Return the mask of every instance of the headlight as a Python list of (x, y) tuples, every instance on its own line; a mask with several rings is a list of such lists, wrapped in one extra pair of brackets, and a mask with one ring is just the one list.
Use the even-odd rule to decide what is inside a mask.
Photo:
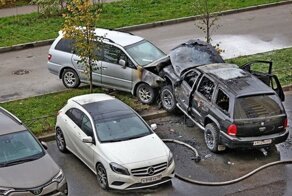
[(126, 175), (130, 175), (130, 174), (127, 168), (124, 167), (116, 163), (110, 163), (110, 166), (113, 172), (114, 171), (116, 173)]
[(171, 151), (169, 151), (168, 162), (168, 166), (170, 166), (174, 160), (173, 157), (173, 155)]
[(11, 192), (15, 190), (12, 188), (8, 188), (0, 187), (0, 195), (6, 196), (7, 195)]
[(52, 179), (52, 182), (56, 182), (60, 183), (64, 178), (64, 175), (62, 170), (60, 170), (58, 174)]

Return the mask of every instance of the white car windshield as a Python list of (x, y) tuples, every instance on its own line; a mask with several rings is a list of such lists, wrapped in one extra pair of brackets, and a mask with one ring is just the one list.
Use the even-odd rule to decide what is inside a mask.
[(121, 112), (122, 113), (117, 112), (119, 113), (111, 114), (107, 115), (104, 119), (95, 120), (95, 123), (97, 134), (99, 138), (100, 142), (115, 142), (133, 139), (141, 137), (148, 135), (152, 133), (142, 120), (135, 114), (126, 112), (127, 113)]
[(22, 131), (20, 132), (13, 133), (2, 135), (0, 135), (0, 167), (6, 167), (12, 165), (20, 164), (21, 163), (38, 159), (44, 155), (45, 154), (43, 150), (40, 145), (31, 134), (30, 132), (26, 131)]
[(125, 48), (128, 53), (138, 65), (144, 66), (152, 62), (165, 56), (167, 55), (151, 43), (145, 40), (139, 42), (126, 47), (127, 48)]

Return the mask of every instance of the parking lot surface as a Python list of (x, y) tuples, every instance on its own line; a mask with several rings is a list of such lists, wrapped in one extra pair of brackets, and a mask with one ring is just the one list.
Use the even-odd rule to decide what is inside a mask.
[[(194, 154), (187, 148), (173, 144), (167, 144), (173, 152), (176, 164), (176, 172), (192, 179), (203, 181), (224, 181), (237, 178), (247, 173), (260, 166), (274, 161), (292, 159), (292, 131), (290, 123), (290, 135), (287, 141), (270, 149), (266, 157), (258, 150), (228, 150), (222, 153), (218, 154), (211, 153), (204, 144), (203, 136), (203, 132), (195, 126), (190, 127), (190, 122), (185, 123), (186, 119), (182, 114), (177, 114), (149, 121), (148, 124), (155, 123), (159, 126), (156, 132), (161, 138), (168, 138), (175, 139), (186, 142), (194, 147), (198, 150), (202, 160), (198, 164), (193, 160)], [(111, 191), (107, 192), (100, 189), (97, 183), (95, 175), (80, 161), (72, 154), (63, 154), (58, 151), (55, 142), (49, 142), (49, 152), (54, 159), (63, 169), (68, 181), (70, 195), (115, 195), (119, 194), (128, 195), (220, 195), (271, 195), (275, 196), (279, 195), (292, 195), (292, 165), (279, 165), (263, 170), (247, 179), (233, 185), (212, 187), (210, 186), (200, 186), (191, 184), (181, 181), (176, 178), (172, 180), (172, 184), (167, 184), (149, 189), (134, 191)], [(286, 100), (284, 104), (290, 121), (288, 122), (292, 122), (292, 91), (286, 94)]]

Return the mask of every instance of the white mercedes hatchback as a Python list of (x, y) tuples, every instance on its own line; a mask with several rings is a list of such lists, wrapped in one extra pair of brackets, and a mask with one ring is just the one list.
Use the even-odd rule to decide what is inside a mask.
[(122, 102), (106, 94), (89, 94), (71, 98), (63, 108), (59, 111), (56, 124), (56, 140), (58, 148), (62, 153), (68, 150), (74, 154), (92, 170), (97, 176), (98, 182), (103, 189), (113, 188), (114, 189), (136, 189), (154, 186), (170, 181), (174, 175), (174, 170), (175, 166), (172, 154), (169, 149), (157, 135), (152, 131), (158, 127), (154, 124), (149, 127), (145, 121), (132, 109)]

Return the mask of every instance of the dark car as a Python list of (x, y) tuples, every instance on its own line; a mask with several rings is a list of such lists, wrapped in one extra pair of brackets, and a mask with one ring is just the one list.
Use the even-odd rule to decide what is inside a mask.
[[(207, 147), (215, 153), (226, 148), (260, 148), (265, 147), (285, 141), (289, 134), (287, 127), (287, 116), (281, 101), (284, 101), (284, 94), (278, 79), (272, 72), (272, 63), (263, 61), (248, 64), (240, 68), (237, 65), (225, 63), (221, 57), (211, 45), (197, 40), (192, 40), (175, 48), (169, 55), (169, 59), (165, 59), (164, 65), (160, 67), (160, 74), (167, 82), (161, 91), (161, 102), (163, 107), (170, 112), (179, 109), (204, 131), (204, 136)], [(264, 64), (268, 69), (267, 73), (263, 73), (258, 71), (254, 71), (255, 64)]]
[(47, 148), (46, 144), (42, 142), (42, 143), (33, 135), (19, 119), (5, 109), (0, 107), (0, 195), (8, 196), (17, 195), (49, 195), (53, 196), (60, 195), (68, 195), (68, 188), (66, 180), (62, 170), (54, 161), (45, 149)]

